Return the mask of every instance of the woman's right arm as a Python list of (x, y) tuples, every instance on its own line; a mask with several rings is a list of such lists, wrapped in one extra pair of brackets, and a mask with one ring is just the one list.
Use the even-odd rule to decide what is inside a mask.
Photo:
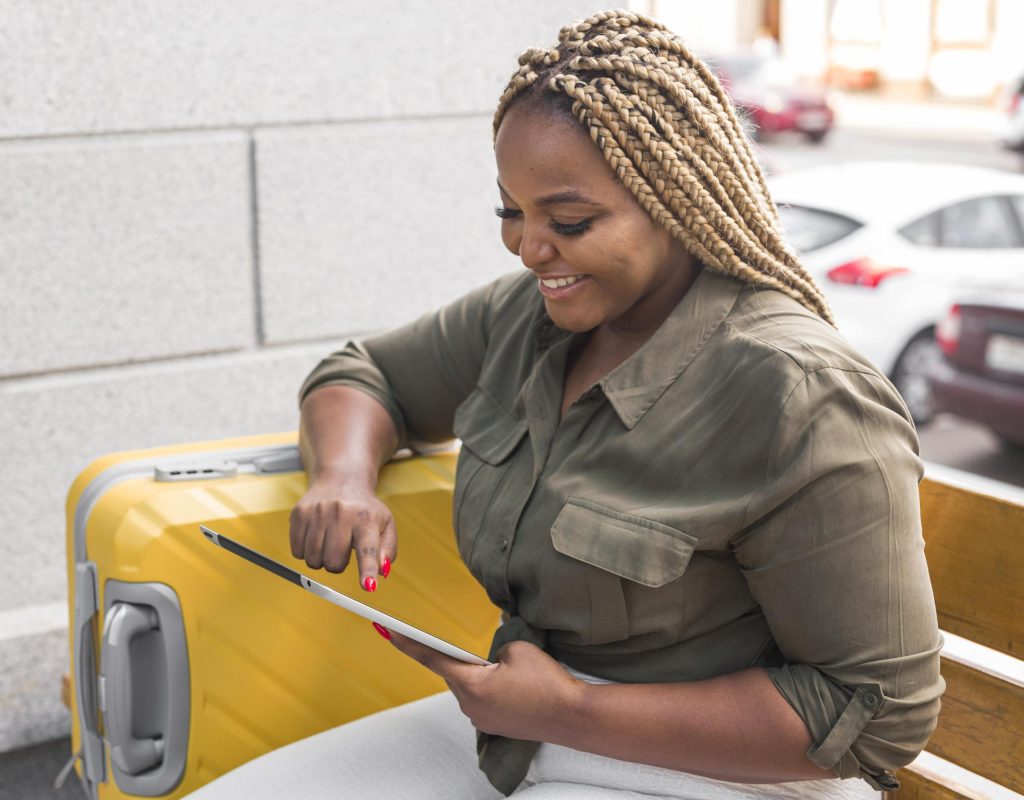
[(364, 590), (368, 580), (388, 571), (384, 559), (393, 562), (397, 551), (394, 521), (387, 507), (375, 495), (379, 468), (400, 448), (411, 442), (436, 442), (452, 438), (455, 410), (473, 390), (480, 375), (495, 319), (507, 302), (523, 290), (518, 276), (506, 276), (398, 329), (351, 344), (323, 360), (309, 376), (301, 389), (300, 449), (310, 488), (292, 512), (290, 542), (293, 555), (311, 566), (339, 573), (348, 566), (354, 549)]
[(352, 550), (356, 553), (361, 585), (368, 590), (375, 585), (377, 574), (387, 575), (397, 555), (397, 539), (394, 520), (388, 508), (375, 495), (379, 468), (393, 455), (398, 445), (398, 431), (388, 411), (369, 394), (349, 386), (335, 385), (323, 387), (307, 395), (302, 403), (299, 446), (303, 464), (309, 477), (309, 489), (293, 510), (291, 517), (290, 540), (292, 554), (314, 568), (323, 567), (332, 572), (341, 572), (347, 567)]

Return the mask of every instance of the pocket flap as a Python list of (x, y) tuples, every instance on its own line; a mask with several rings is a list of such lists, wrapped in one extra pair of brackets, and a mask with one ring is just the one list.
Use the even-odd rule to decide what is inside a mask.
[(479, 386), (456, 409), (453, 425), (453, 432), (473, 454), (492, 465), (500, 464), (511, 454), (527, 432), (527, 424), (517, 419), (492, 398), (486, 390)]
[(695, 537), (666, 525), (640, 517), (619, 512), (581, 498), (569, 498), (551, 529), (553, 546), (563, 554), (613, 573), (645, 586), (658, 587), (678, 578), (684, 573), (697, 541)]

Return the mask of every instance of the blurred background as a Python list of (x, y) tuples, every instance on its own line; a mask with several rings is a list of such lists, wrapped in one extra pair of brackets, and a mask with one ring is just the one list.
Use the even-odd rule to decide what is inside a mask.
[[(54, 796), (46, 787), (68, 756), (69, 715), (60, 701), (60, 676), (68, 669), (64, 497), (75, 475), (104, 452), (296, 428), (298, 383), (318, 359), (348, 338), (403, 322), (518, 265), (498, 240), (489, 124), (494, 105), (523, 48), (552, 42), (560, 26), (596, 10), (592, 3), (513, 0), (473, 3), (190, 0), (0, 1), (0, 564), (0, 799)], [(919, 424), (924, 459), (1024, 487), (1024, 47), (1024, 0), (649, 0), (628, 5), (662, 20), (713, 65), (747, 121), (792, 242), (824, 288), (843, 332), (897, 384)]]

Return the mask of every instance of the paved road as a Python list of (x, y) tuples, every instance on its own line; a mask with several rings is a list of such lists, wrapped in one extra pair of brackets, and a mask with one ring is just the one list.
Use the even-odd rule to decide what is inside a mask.
[[(778, 171), (788, 171), (818, 164), (865, 159), (936, 161), (963, 163), (1011, 171), (1024, 171), (1024, 158), (1004, 150), (990, 140), (984, 131), (971, 132), (958, 138), (944, 138), (932, 132), (881, 132), (862, 128), (838, 128), (820, 145), (807, 144), (799, 137), (782, 136), (758, 144), (768, 168)], [(983, 426), (943, 414), (919, 432), (923, 459), (1024, 487), (1024, 448), (1011, 448), (1004, 445)]]
[(75, 776), (71, 776), (59, 791), (53, 788), (54, 780), (68, 759), (71, 752), (70, 740), (65, 738), (6, 753), (0, 753), (0, 800), (82, 800), (86, 797)]
[(928, 460), (1024, 488), (1024, 448), (1014, 447), (1001, 442), (986, 428), (978, 424), (948, 415), (941, 415), (919, 432), (922, 457)]
[(1017, 172), (1024, 172), (1024, 156), (1003, 149), (991, 140), (980, 136), (967, 139), (948, 139), (931, 136), (877, 132), (861, 129), (848, 129), (836, 128), (825, 141), (817, 145), (806, 143), (801, 137), (785, 135), (758, 144), (769, 170), (786, 171), (819, 164), (867, 159), (933, 161), (967, 164)]

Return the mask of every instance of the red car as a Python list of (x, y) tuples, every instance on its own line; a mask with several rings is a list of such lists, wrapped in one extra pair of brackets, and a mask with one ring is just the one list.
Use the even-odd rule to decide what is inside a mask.
[(822, 141), (834, 125), (834, 113), (824, 92), (802, 83), (782, 59), (746, 54), (734, 55), (711, 57), (708, 61), (732, 99), (751, 126), (751, 135), (757, 139), (761, 134), (793, 131), (802, 134), (815, 143)]
[(932, 367), (930, 376), (935, 410), (948, 412), (985, 424), (1003, 440), (1015, 446), (1024, 446), (1024, 293), (1011, 292), (1005, 295), (960, 303), (952, 307), (946, 318), (936, 329), (936, 338), (945, 358)]

